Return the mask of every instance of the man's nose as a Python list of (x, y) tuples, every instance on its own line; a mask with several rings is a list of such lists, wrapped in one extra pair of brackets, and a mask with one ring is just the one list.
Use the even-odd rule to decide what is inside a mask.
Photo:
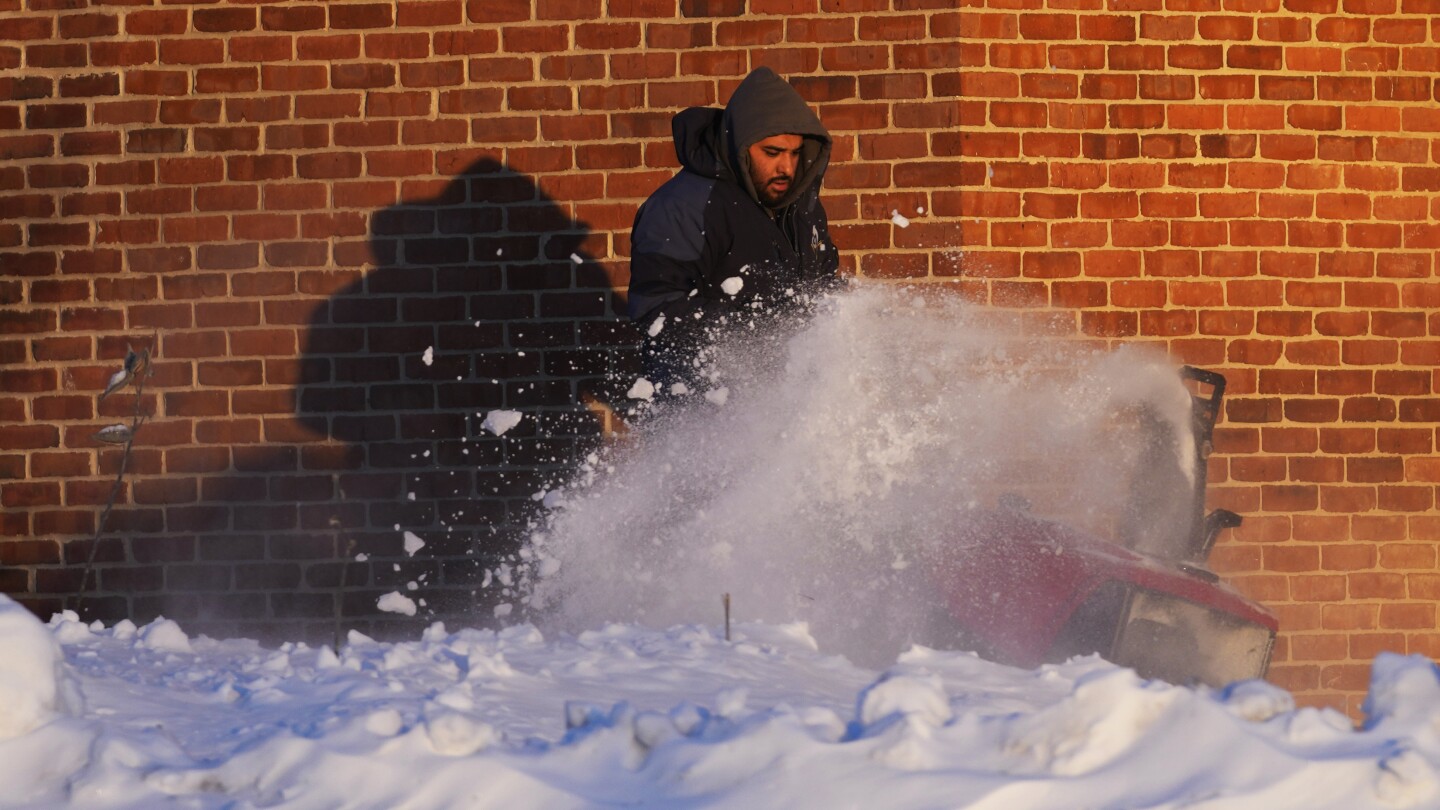
[(790, 154), (782, 155), (779, 167), (781, 174), (793, 176), (798, 164), (798, 155)]

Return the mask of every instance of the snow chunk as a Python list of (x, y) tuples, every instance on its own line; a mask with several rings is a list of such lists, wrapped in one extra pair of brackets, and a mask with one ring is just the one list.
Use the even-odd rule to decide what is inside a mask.
[(639, 399), (648, 401), (653, 398), (655, 391), (655, 386), (647, 378), (639, 377), (626, 394), (629, 399)]
[(426, 366), (432, 366), (434, 359), (434, 355), (433, 346), (427, 347), (422, 356), (422, 360)]
[(1138, 744), (1161, 723), (1162, 717), (1187, 694), (1184, 690), (1158, 681), (1144, 682), (1131, 670), (1118, 668), (1098, 671), (1078, 680), (1073, 692), (1065, 699), (1015, 724), (1006, 746), (1009, 751), (1029, 755), (1036, 764), (1056, 775), (1074, 776), (1099, 769)]
[(665, 325), (666, 316), (662, 313), (651, 323), (647, 330), (647, 334), (651, 337), (657, 336), (663, 329)]
[(392, 737), (399, 733), (404, 727), (404, 718), (396, 708), (385, 708), (373, 712), (366, 716), (364, 723), (366, 730), (379, 737)]
[(653, 749), (682, 736), (674, 723), (667, 714), (656, 711), (641, 711), (634, 717), (633, 726), (634, 740), (646, 749)]
[(59, 680), (63, 673), (60, 647), (44, 626), (27, 610), (5, 596), (0, 595), (0, 644), (6, 652), (0, 659), (0, 739), (7, 739), (28, 733), (47, 722), (56, 712)]
[(329, 645), (322, 645), (316, 656), (315, 667), (320, 670), (331, 669), (341, 666), (341, 660), (338, 655), (334, 652)]
[(139, 630), (139, 646), (156, 651), (193, 653), (188, 637), (176, 622), (160, 617)]
[(412, 556), (426, 545), (424, 541), (412, 532), (404, 531), (404, 549), (408, 557)]
[(1377, 656), (1372, 665), (1370, 692), (1365, 702), (1364, 710), (1372, 727), (1382, 720), (1401, 715), (1411, 706), (1440, 703), (1440, 666), (1421, 655), (1406, 656), (1387, 652)]
[(584, 263), (584, 259), (576, 253), (570, 254), (570, 259), (574, 264), (579, 265)]
[(934, 675), (897, 675), (888, 674), (862, 692), (859, 702), (858, 718), (862, 724), (868, 726), (897, 714), (915, 717), (932, 726), (941, 726), (954, 718), (948, 696), (939, 677)]
[(723, 406), (727, 403), (729, 395), (729, 391), (728, 387), (721, 387), (704, 392), (705, 399), (718, 406)]
[(501, 436), (520, 423), (523, 418), (523, 414), (509, 410), (493, 410), (488, 412), (482, 424), (482, 428), (494, 435)]
[(723, 690), (715, 696), (715, 704), (717, 715), (729, 719), (737, 718), (746, 711), (749, 695), (748, 689), (741, 687), (737, 687)]
[(437, 716), (427, 718), (425, 722), (425, 732), (431, 748), (434, 752), (443, 756), (460, 757), (471, 755), (499, 741), (499, 735), (492, 726), (457, 713), (446, 712)]
[(413, 600), (395, 590), (380, 597), (377, 603), (377, 608), (382, 611), (412, 616), (416, 615), (417, 607)]
[(94, 631), (87, 625), (80, 621), (77, 612), (70, 610), (65, 610), (52, 616), (48, 626), (56, 641), (63, 645), (86, 643), (95, 639)]
[(1389, 807), (1419, 807), (1428, 799), (1433, 799), (1436, 793), (1437, 779), (1434, 768), (1415, 750), (1403, 749), (1379, 762), (1380, 773), (1375, 784), (1375, 795)]
[(722, 290), (725, 294), (733, 296), (739, 293), (743, 289), (744, 281), (741, 277), (736, 276), (725, 279), (720, 285)]
[(902, 228), (908, 228), (910, 224), (910, 220), (896, 210), (892, 210), (891, 222)]
[(1296, 706), (1292, 695), (1280, 688), (1259, 680), (1247, 680), (1233, 683), (1221, 690), (1220, 696), (1225, 706), (1236, 716), (1250, 722), (1260, 723), (1278, 715), (1294, 711)]

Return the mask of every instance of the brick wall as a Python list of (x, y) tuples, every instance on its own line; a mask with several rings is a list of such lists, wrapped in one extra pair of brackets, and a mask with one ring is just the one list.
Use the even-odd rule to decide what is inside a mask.
[[(1164, 344), (1177, 359), (1225, 372), (1232, 391), (1212, 461), (1213, 501), (1248, 517), (1216, 550), (1216, 565), (1282, 616), (1273, 679), (1312, 702), (1354, 706), (1376, 651), (1437, 652), (1436, 493), (1440, 284), (1431, 279), (1439, 241), (1440, 0), (614, 0), (178, 3), (0, 0), (0, 586), (43, 612), (71, 604), (121, 452), (90, 437), (135, 409), (133, 393), (95, 400), (130, 345), (156, 351), (129, 477), (100, 545), (84, 610), (106, 618), (166, 615), (218, 632), (326, 635), (338, 610), (347, 625), (376, 630), (375, 597), (415, 581), (432, 617), (464, 617), (481, 567), (526, 520), (534, 491), (601, 433), (616, 378), (633, 369), (633, 333), (619, 321), (633, 208), (674, 169), (668, 117), (684, 105), (721, 103), (748, 69), (765, 64), (790, 77), (838, 138), (825, 201), (850, 273), (945, 284), (989, 306), (1046, 310), (1090, 337)], [(496, 407), (525, 412), (521, 427), (495, 438), (480, 423)], [(397, 528), (426, 538), (426, 550), (407, 557)]]

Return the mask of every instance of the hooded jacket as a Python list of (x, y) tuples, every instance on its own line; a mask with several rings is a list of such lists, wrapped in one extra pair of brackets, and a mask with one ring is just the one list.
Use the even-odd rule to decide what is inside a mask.
[[(673, 383), (691, 381), (696, 354), (728, 327), (769, 320), (795, 311), (811, 293), (834, 283), (839, 261), (819, 196), (832, 145), (828, 132), (794, 89), (767, 67), (754, 70), (737, 88), (724, 109), (692, 107), (674, 116), (671, 129), (682, 170), (653, 193), (637, 212), (631, 239), (629, 314), (646, 335), (642, 353), (645, 376), (664, 391)], [(773, 209), (762, 205), (751, 180), (748, 150), (752, 144), (781, 133), (803, 136), (801, 156), (789, 188)]]

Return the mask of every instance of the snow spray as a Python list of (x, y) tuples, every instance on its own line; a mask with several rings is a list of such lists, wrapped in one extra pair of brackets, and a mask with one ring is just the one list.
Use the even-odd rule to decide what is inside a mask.
[(1025, 498), (1035, 512), (1106, 534), (1125, 502), (1142, 443), (1128, 439), (1127, 415), (1143, 412), (1173, 432), (1177, 469), (1193, 471), (1189, 395), (1162, 354), (1131, 346), (1115, 350), (1035, 326), (1035, 320), (965, 303), (952, 295), (861, 285), (823, 300), (804, 326), (784, 336), (746, 333), (708, 354), (706, 373), (712, 390), (686, 404), (662, 408), (624, 443), (587, 459), (573, 481), (546, 500), (554, 507), (521, 551), (521, 564), (500, 577), (543, 628), (578, 631), (613, 620), (662, 627), (684, 623), (719, 624), (717, 600), (728, 592), (737, 621), (806, 622), (821, 647), (869, 665), (882, 665), (903, 649), (938, 603), (920, 572), (936, 548), (956, 541), (954, 528), (969, 510), (993, 508), (998, 498)]

